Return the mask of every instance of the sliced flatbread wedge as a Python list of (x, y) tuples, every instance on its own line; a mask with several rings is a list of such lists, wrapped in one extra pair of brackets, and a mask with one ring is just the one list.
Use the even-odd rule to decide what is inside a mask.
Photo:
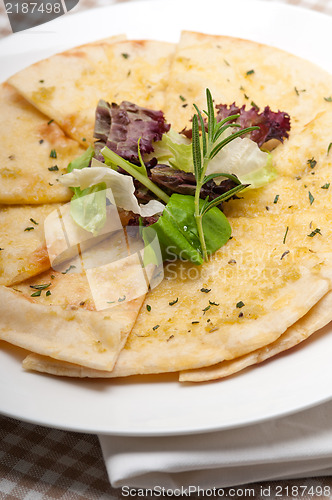
[[(97, 288), (93, 289), (87, 271), (77, 269), (71, 264), (64, 272), (57, 272), (52, 269), (14, 287), (0, 287), (0, 315), (1, 319), (0, 338), (14, 345), (64, 361), (76, 363), (99, 370), (111, 370), (133, 326), (145, 295), (139, 278), (135, 283), (131, 281), (130, 291), (137, 287), (138, 291), (132, 300), (126, 300), (120, 283), (128, 276), (132, 277), (138, 269), (133, 255), (119, 260), (115, 263), (118, 274), (114, 272), (114, 267), (103, 267), (103, 278), (108, 288), (103, 288), (103, 282), (99, 279)], [(103, 257), (100, 246), (93, 260), (93, 248), (88, 250), (94, 266)], [(103, 292), (113, 294), (114, 300), (107, 303), (107, 297), (103, 297), (105, 303), (98, 308), (98, 300)]]
[[(59, 124), (68, 135), (86, 145), (92, 142), (96, 107), (99, 99), (119, 103), (123, 100), (133, 101), (137, 104), (155, 109), (164, 109), (164, 91), (167, 85), (170, 64), (174, 48), (173, 44), (153, 41), (122, 41), (111, 44), (104, 40), (99, 43), (89, 44), (61, 53), (39, 62), (21, 71), (9, 79), (10, 83), (36, 107)], [(57, 77), (54, 72), (54, 66), (61, 69)]]
[(326, 100), (331, 96), (332, 76), (312, 63), (273, 47), (242, 39), (191, 32), (183, 32), (176, 51), (170, 74), (170, 83), (166, 91), (165, 112), (167, 118), (179, 132), (185, 125), (191, 127), (189, 119), (193, 116), (193, 102), (204, 110), (206, 106), (205, 92), (206, 86), (210, 89), (216, 104), (235, 104), (251, 107), (253, 103), (262, 109), (268, 105), (273, 111), (282, 110), (290, 114), (293, 131), (304, 126), (308, 122), (320, 111), (328, 109), (331, 103)]
[(44, 233), (44, 221), (49, 214), (55, 210), (60, 205), (54, 204), (49, 204), (45, 205), (23, 205), (0, 206), (0, 225), (1, 229), (0, 242), (0, 285), (9, 285), (17, 283), (29, 278), (49, 269), (50, 265), (49, 257), (46, 247)]
[(241, 193), (239, 200), (231, 200), (224, 204), (224, 212), (229, 217), (252, 217), (264, 215), (292, 213), (305, 210), (329, 210), (332, 206), (332, 151), (330, 146), (331, 140), (329, 136), (332, 119), (332, 105), (330, 110), (319, 114), (306, 126), (296, 132), (292, 132), (290, 138), (284, 144), (273, 151), (273, 160), (279, 174), (276, 180), (259, 189), (248, 189)]
[[(306, 315), (285, 331), (276, 341), (246, 355), (214, 365), (197, 369), (180, 372), (179, 377), (179, 382), (202, 382), (224, 378), (239, 372), (250, 366), (260, 363), (297, 345), (307, 339), (313, 334), (328, 324), (332, 319), (332, 292), (328, 292)], [(63, 362), (50, 357), (43, 356), (33, 353), (24, 358), (22, 365), (24, 369), (44, 373), (60, 376), (76, 377), (105, 378), (109, 378), (112, 373), (104, 371), (99, 371), (70, 363)]]
[(1, 140), (0, 159), (0, 204), (38, 204), (69, 201), (73, 193), (59, 182), (59, 177), (64, 173), (69, 162), (84, 151), (77, 143), (67, 137), (55, 122), (50, 122), (49, 118), (42, 114), (27, 102), (14, 88), (7, 84), (1, 84), (0, 89), (0, 136)]
[[(240, 239), (253, 237), (257, 243), (261, 241), (269, 241), (271, 246), (285, 238), (284, 251), (280, 259), (292, 259), (292, 247), (296, 244), (304, 246), (310, 245), (310, 252), (330, 252), (332, 247), (332, 211), (313, 211), (307, 210), (300, 213), (298, 212), (292, 215), (285, 214), (256, 217), (254, 222), (249, 218), (236, 218), (230, 219), (234, 237)], [(247, 367), (261, 362), (302, 342), (332, 320), (332, 293), (328, 292), (307, 314), (293, 325), (281, 336), (276, 341), (246, 355), (229, 361), (225, 361), (216, 365), (196, 370), (185, 371), (180, 374), (180, 381), (189, 381), (196, 382), (222, 378), (242, 370)], [(237, 265), (234, 260), (233, 265)], [(286, 229), (287, 234), (285, 239)]]
[(273, 152), (273, 163), (278, 173), (283, 176), (297, 179), (309, 174), (314, 176), (320, 170), (327, 168), (331, 171), (332, 165), (332, 154), (329, 149), (331, 141), (332, 105), (331, 102), (328, 110), (319, 113), (308, 123), (301, 129), (291, 130), (289, 139), (280, 147), (277, 147)]
[[(216, 365), (195, 370), (184, 371), (179, 374), (179, 382), (201, 382), (219, 379), (226, 377), (239, 372), (248, 367), (262, 362), (295, 346), (307, 339), (313, 334), (328, 324), (332, 319), (332, 292), (328, 292), (306, 315), (289, 328), (276, 341), (246, 355), (229, 361), (225, 361)], [(33, 369), (32, 363), (37, 361), (30, 358), (27, 362), (28, 369)]]

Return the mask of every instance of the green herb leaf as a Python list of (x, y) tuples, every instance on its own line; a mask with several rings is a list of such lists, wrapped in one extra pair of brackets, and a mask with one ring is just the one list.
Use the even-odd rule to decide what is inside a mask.
[(50, 153), (50, 157), (53, 158), (57, 158), (57, 154), (55, 149), (52, 149)]
[(322, 186), (321, 185), (321, 189), (328, 189), (330, 187), (330, 183), (327, 183)]
[(146, 306), (147, 311), (150, 312), (151, 311), (151, 307), (148, 303)]
[(243, 301), (239, 301), (236, 305), (237, 308), (241, 308), (245, 306), (243, 305), (245, 305)]
[(201, 288), (200, 291), (204, 293), (208, 293), (212, 290), (211, 289), (205, 288)]
[(48, 168), (49, 171), (58, 171), (59, 169), (57, 165), (55, 165), (53, 166)]
[(34, 227), (28, 227), (23, 230), (25, 231), (29, 231), (34, 230)]
[(33, 224), (38, 225), (40, 224), (37, 222), (32, 218), (30, 218), (30, 220)]
[(178, 301), (178, 297), (174, 300), (169, 302), (170, 307), (171, 306), (175, 305)]

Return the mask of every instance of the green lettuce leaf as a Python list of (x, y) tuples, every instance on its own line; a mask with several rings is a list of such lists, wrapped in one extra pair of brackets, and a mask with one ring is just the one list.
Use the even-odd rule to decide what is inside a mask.
[(190, 140), (184, 136), (176, 132), (172, 128), (168, 132), (163, 134), (162, 140), (154, 143), (154, 153), (150, 155), (157, 157), (159, 163), (171, 166), (175, 169), (182, 170), (186, 172), (193, 172), (192, 144)]
[(102, 182), (100, 183), (82, 190), (78, 187), (74, 188), (75, 192), (71, 200), (70, 207), (70, 213), (75, 222), (84, 229), (91, 232), (95, 235), (102, 229), (106, 221), (106, 184)]
[[(145, 229), (156, 231), (161, 249), (163, 260), (173, 260), (177, 257), (182, 259), (189, 260), (195, 264), (199, 265), (203, 263), (202, 251), (198, 234), (197, 226), (194, 214), (194, 197), (186, 195), (173, 194), (165, 208), (163, 213), (157, 222)], [(231, 235), (231, 227), (225, 215), (217, 208), (212, 208), (203, 218), (203, 227), (207, 250), (209, 254), (213, 253), (225, 244), (229, 239)]]
[[(210, 162), (207, 171), (207, 175), (221, 172), (236, 175), (243, 184), (250, 184), (249, 189), (256, 189), (270, 182), (276, 178), (277, 174), (273, 166), (272, 158), (272, 154), (261, 150), (255, 142), (245, 137), (236, 139), (223, 148)], [(151, 156), (157, 157), (158, 163), (168, 165), (176, 169), (194, 173), (191, 140), (172, 130), (164, 134), (162, 140), (155, 143), (155, 151)], [(228, 131), (224, 133), (225, 137), (231, 133)], [(220, 182), (224, 179), (220, 176), (219, 180)], [(218, 184), (218, 177), (216, 181)]]

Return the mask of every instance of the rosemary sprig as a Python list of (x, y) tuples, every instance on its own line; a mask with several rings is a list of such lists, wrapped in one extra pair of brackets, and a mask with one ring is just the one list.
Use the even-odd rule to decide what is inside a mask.
[[(221, 140), (220, 140), (221, 135), (229, 128), (241, 126), (231, 122), (239, 117), (239, 115), (234, 115), (227, 117), (218, 123), (215, 116), (212, 96), (210, 90), (206, 88), (207, 107), (207, 111), (203, 111), (207, 117), (207, 133), (205, 129), (205, 123), (202, 114), (196, 105), (194, 105), (197, 113), (194, 115), (192, 125), (192, 149), (194, 172), (196, 180), (195, 201), (195, 218), (204, 260), (207, 262), (208, 258), (202, 222), (203, 217), (209, 210), (247, 187), (247, 185), (241, 183), (239, 179), (233, 175), (222, 173), (211, 174), (206, 177), (206, 173), (209, 162), (220, 152), (220, 150), (234, 139), (260, 127), (247, 127), (236, 132)], [(204, 201), (202, 205), (200, 202), (200, 194), (202, 186), (211, 179), (221, 176), (232, 179), (237, 185), (232, 189), (211, 201), (208, 201), (208, 196)], [(201, 130), (201, 137), (199, 131), (199, 123)]]

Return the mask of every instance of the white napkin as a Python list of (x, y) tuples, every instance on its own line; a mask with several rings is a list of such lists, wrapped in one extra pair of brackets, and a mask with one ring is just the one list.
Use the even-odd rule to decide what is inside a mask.
[(308, 410), (286, 417), (251, 426), (211, 433), (194, 435), (158, 437), (135, 437), (99, 436), (100, 441), (110, 481), (113, 487), (153, 488), (157, 486), (174, 489), (195, 486), (202, 488), (225, 487), (260, 481), (328, 475), (332, 475), (332, 401)]

